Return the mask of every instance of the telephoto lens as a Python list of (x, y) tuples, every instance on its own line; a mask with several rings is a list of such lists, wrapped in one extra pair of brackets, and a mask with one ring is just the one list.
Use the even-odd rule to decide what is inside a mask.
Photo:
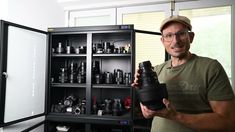
[(137, 90), (139, 97), (141, 103), (149, 108), (149, 109), (154, 110), (160, 110), (164, 108), (165, 108), (165, 106), (162, 101), (164, 97), (165, 98), (168, 98), (168, 94), (167, 92), (166, 85), (164, 84), (160, 84), (158, 80), (158, 78), (156, 72), (153, 71), (153, 68), (150, 61), (146, 61), (139, 63), (140, 77), (140, 78), (139, 82), (140, 86)]

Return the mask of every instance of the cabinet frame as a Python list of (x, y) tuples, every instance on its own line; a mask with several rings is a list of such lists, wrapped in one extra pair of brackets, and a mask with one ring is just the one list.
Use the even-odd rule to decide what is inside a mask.
[[(52, 38), (50, 38), (54, 35), (58, 35), (65, 34), (63, 35), (76, 34), (80, 34), (84, 33), (87, 34), (87, 50), (86, 55), (65, 55), (67, 54), (59, 55), (52, 55), (52, 57), (77, 57), (86, 56), (87, 67), (86, 68), (86, 76), (87, 74), (86, 80), (86, 84), (54, 84), (59, 86), (60, 87), (64, 87), (62, 86), (64, 85), (75, 87), (81, 85), (86, 87), (86, 100), (86, 107), (88, 108), (85, 115), (80, 115), (77, 117), (69, 117), (65, 116), (63, 117), (63, 114), (57, 114), (51, 113), (47, 111), (48, 116), (46, 118), (47, 120), (56, 121), (60, 120), (61, 121), (65, 120), (73, 122), (81, 122), (78, 120), (80, 120), (85, 123), (90, 123), (105, 124), (124, 125), (120, 122), (122, 122), (128, 126), (133, 125), (132, 118), (133, 120), (133, 103), (131, 104), (132, 109), (131, 112), (130, 117), (127, 118), (106, 116), (96, 116), (91, 114), (91, 109), (92, 99), (91, 101), (92, 88), (107, 88), (111, 86), (103, 84), (101, 85), (92, 84), (91, 79), (92, 81), (92, 76), (91, 78), (92, 73), (92, 69), (91, 65), (93, 60), (93, 57), (129, 57), (131, 62), (130, 66), (132, 77), (133, 79), (135, 56), (134, 57), (135, 49), (135, 45), (134, 47), (135, 39), (134, 41), (135, 36), (135, 32), (133, 26), (134, 25), (116, 25), (114, 26), (95, 26), (83, 27), (61, 28), (53, 28), (55, 29), (50, 28), (48, 29), (49, 33), (49, 39), (51, 44), (52, 42)], [(102, 33), (126, 33), (130, 34), (131, 46), (132, 44), (131, 50), (132, 48), (131, 54), (93, 54), (92, 51), (92, 38), (94, 34), (99, 34)], [(132, 98), (132, 90), (130, 86), (126, 86), (122, 85), (120, 86), (116, 86), (117, 88), (126, 89), (130, 88), (130, 95)], [(62, 117), (63, 118), (58, 119), (56, 118), (58, 117)], [(52, 65), (48, 67), (52, 68)], [(50, 48), (52, 48), (51, 45)], [(50, 64), (52, 64), (51, 61)]]

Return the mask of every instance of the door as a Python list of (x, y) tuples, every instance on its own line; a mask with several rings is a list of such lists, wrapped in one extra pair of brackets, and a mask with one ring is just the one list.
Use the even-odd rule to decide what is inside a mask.
[[(135, 29), (135, 40), (136, 50), (140, 50), (138, 51), (136, 51), (136, 62), (135, 60), (136, 69), (140, 68), (139, 67), (139, 63), (149, 60), (152, 64), (152, 66), (156, 66), (158, 64), (162, 63), (167, 60), (169, 59), (168, 54), (165, 50), (163, 46), (163, 48), (161, 48), (160, 42), (161, 33), (160, 32), (156, 32), (144, 30)], [(151, 126), (152, 118), (148, 119), (146, 119), (143, 117), (139, 103), (140, 101), (138, 93), (136, 89), (133, 95), (134, 100), (133, 105), (135, 109), (134, 113), (133, 114), (133, 131), (136, 132), (149, 132), (151, 128)], [(156, 60), (158, 61), (153, 61)]]
[(9, 125), (41, 116), (45, 115), (46, 89), (47, 81), (47, 76), (46, 72), (47, 66), (47, 55), (48, 51), (47, 42), (47, 32), (42, 31), (12, 23), (4, 21), (1, 21), (0, 29), (1, 33), (0, 40), (0, 73), (2, 74), (0, 77), (0, 127)]

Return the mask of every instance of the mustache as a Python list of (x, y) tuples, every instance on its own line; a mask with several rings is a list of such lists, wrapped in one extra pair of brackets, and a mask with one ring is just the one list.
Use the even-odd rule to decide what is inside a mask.
[(185, 46), (185, 44), (175, 44), (170, 47), (172, 48), (181, 48)]
[(188, 42), (176, 42), (175, 44), (171, 44), (171, 46), (169, 47), (173, 48), (177, 48), (190, 47), (190, 44), (192, 43)]

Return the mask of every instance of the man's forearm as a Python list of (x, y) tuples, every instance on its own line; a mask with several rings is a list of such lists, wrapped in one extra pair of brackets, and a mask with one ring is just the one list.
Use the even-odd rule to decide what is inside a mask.
[(200, 132), (206, 131), (207, 132), (213, 131), (228, 132), (234, 132), (235, 130), (234, 125), (231, 125), (235, 123), (230, 121), (232, 120), (227, 119), (230, 117), (227, 118), (215, 113), (211, 113), (195, 114), (191, 114), (177, 113), (174, 119), (172, 119), (186, 126), (187, 127), (194, 129)]

